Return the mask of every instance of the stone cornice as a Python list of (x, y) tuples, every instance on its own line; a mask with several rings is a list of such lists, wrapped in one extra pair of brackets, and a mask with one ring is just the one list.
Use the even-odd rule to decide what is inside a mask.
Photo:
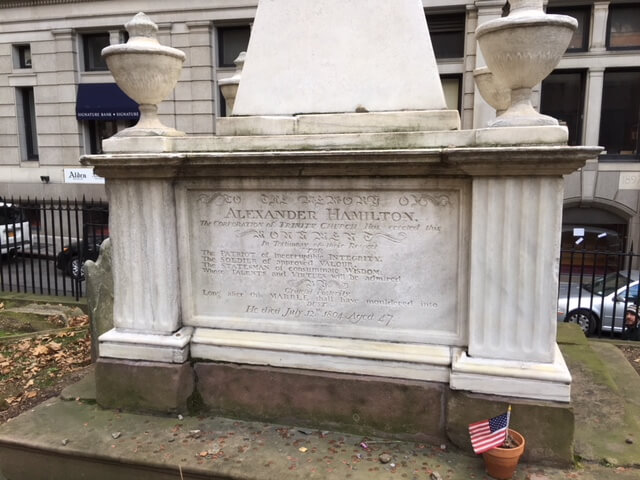
[(529, 146), (523, 147), (449, 148), (366, 150), (295, 151), (243, 152), (103, 154), (82, 157), (81, 164), (94, 166), (97, 174), (106, 178), (166, 178), (282, 176), (287, 177), (332, 176), (417, 176), (440, 175), (463, 176), (560, 176), (571, 172), (583, 166), (586, 160), (597, 157), (602, 148), (596, 147)]

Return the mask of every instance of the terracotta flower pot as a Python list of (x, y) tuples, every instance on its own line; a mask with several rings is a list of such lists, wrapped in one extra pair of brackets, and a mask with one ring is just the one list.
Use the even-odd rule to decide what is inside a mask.
[(518, 445), (514, 448), (506, 448), (498, 447), (483, 453), (487, 473), (492, 477), (498, 480), (509, 480), (514, 474), (519, 461), (524, 451), (525, 443), (524, 437), (516, 431), (509, 429), (509, 433), (513, 439)]

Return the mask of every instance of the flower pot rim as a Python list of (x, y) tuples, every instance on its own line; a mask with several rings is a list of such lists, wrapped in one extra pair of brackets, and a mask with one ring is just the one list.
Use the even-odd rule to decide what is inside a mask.
[(512, 457), (521, 456), (524, 450), (526, 444), (526, 440), (524, 436), (518, 432), (512, 429), (508, 429), (509, 433), (513, 436), (515, 440), (519, 442), (517, 446), (512, 448), (496, 447), (483, 453), (483, 455), (488, 455), (496, 457)]

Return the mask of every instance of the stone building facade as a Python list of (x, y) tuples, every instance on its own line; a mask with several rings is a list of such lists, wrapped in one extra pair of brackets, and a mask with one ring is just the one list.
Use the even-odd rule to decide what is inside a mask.
[[(209, 135), (215, 131), (215, 116), (226, 114), (217, 81), (233, 74), (236, 54), (246, 48), (258, 0), (193, 0), (179, 7), (167, 0), (96, 1), (86, 0), (1, 0), (0, 5), (0, 197), (75, 198), (104, 198), (104, 186), (79, 164), (80, 155), (100, 152), (100, 140), (135, 122), (136, 106), (118, 89), (98, 54), (104, 46), (127, 40), (123, 24), (139, 11), (147, 12), (159, 26), (159, 41), (186, 52), (186, 61), (178, 86), (160, 108), (162, 122), (190, 134)], [(575, 16), (581, 26), (555, 72), (537, 90), (537, 107), (565, 122), (570, 130), (570, 144), (603, 145), (606, 153), (588, 162), (585, 168), (566, 177), (563, 245), (573, 244), (577, 227), (584, 228), (586, 243), (594, 247), (605, 232), (608, 246), (640, 244), (640, 172), (640, 6), (639, 2), (550, 0), (547, 11)], [(484, 101), (474, 85), (473, 70), (485, 64), (473, 34), (477, 25), (504, 14), (505, 0), (423, 0), (448, 105), (460, 111), (463, 130), (485, 126), (496, 114)]]

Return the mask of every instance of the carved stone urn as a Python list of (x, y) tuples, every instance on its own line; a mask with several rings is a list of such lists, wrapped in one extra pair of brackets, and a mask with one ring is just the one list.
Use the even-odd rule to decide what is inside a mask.
[(139, 104), (140, 118), (135, 126), (119, 132), (116, 136), (180, 136), (185, 134), (162, 124), (157, 115), (157, 105), (165, 99), (175, 87), (186, 55), (179, 50), (159, 44), (156, 38), (158, 27), (146, 14), (141, 12), (136, 15), (125, 26), (129, 34), (129, 40), (124, 44), (112, 45), (102, 49), (102, 55), (118, 85), (125, 93)]
[(496, 110), (497, 117), (502, 115), (510, 105), (511, 95), (511, 89), (501, 84), (486, 66), (477, 68), (473, 72), (475, 82), (481, 95), (488, 104)]
[(511, 10), (508, 16), (487, 22), (479, 26), (476, 31), (476, 36), (488, 67), (499, 83), (503, 84), (512, 91), (510, 104), (506, 111), (490, 125), (495, 127), (514, 126), (558, 125), (557, 119), (536, 112), (531, 103), (531, 89), (550, 74), (560, 60), (567, 47), (578, 24), (574, 18), (562, 15), (548, 15), (542, 9), (543, 0), (511, 0)]
[(238, 57), (233, 61), (236, 66), (236, 69), (233, 76), (219, 80), (218, 82), (221, 92), (225, 99), (227, 115), (232, 115), (233, 108), (244, 64), (246, 52), (241, 52)]

